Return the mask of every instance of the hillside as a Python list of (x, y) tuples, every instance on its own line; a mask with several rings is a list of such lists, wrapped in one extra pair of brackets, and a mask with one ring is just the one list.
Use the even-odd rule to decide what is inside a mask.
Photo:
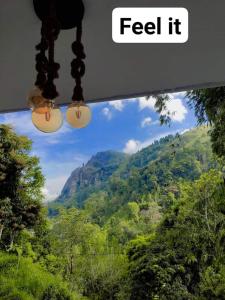
[(55, 202), (60, 203), (66, 204), (67, 203), (72, 203), (79, 207), (91, 193), (104, 188), (104, 184), (113, 173), (118, 169), (120, 165), (126, 158), (125, 154), (114, 151), (107, 151), (103, 152), (99, 152), (88, 161), (87, 164), (81, 167), (74, 170), (69, 178), (66, 183), (62, 191), (60, 197)]
[[(126, 202), (128, 197), (132, 201), (138, 201), (138, 196), (147, 193), (155, 191), (160, 187), (160, 189), (166, 188), (168, 190), (176, 190), (176, 182), (183, 179), (188, 180), (193, 180), (198, 178), (201, 174), (214, 167), (213, 157), (210, 144), (210, 140), (207, 134), (208, 129), (204, 127), (200, 127), (179, 135), (173, 136), (171, 135), (154, 142), (153, 144), (133, 155), (129, 156), (122, 153), (110, 151), (102, 152), (98, 153), (89, 160), (87, 164), (79, 168), (75, 169), (67, 181), (60, 196), (54, 204), (61, 204), (65, 206), (73, 206), (82, 207), (87, 199), (93, 194), (102, 191), (106, 191), (112, 198), (116, 195), (120, 204)], [(118, 196), (121, 184), (121, 194)], [(125, 184), (126, 189), (122, 188)]]
[(61, 197), (49, 207), (49, 219), (42, 203), (44, 178), (41, 173), (37, 158), (29, 155), (31, 142), (25, 137), (14, 134), (11, 128), (2, 126), (0, 133), (2, 148), (0, 155), (0, 173), (2, 174), (0, 182), (0, 231), (0, 299), (11, 300), (19, 299), (58, 300), (156, 300), (192, 299), (225, 300), (225, 209), (224, 160), (213, 157), (206, 128), (201, 127), (179, 135), (166, 137), (133, 155), (129, 156), (111, 151), (99, 153), (92, 157), (88, 163), (75, 170), (64, 187)]

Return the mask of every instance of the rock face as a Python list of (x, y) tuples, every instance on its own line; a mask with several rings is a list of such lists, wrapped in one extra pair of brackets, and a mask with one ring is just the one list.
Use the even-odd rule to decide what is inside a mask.
[(107, 180), (118, 168), (120, 164), (124, 162), (126, 158), (125, 154), (113, 151), (107, 151), (103, 152), (99, 152), (88, 161), (87, 164), (81, 167), (74, 170), (69, 178), (66, 183), (59, 197), (56, 202), (64, 203), (71, 201), (76, 202), (77, 206), (81, 206), (83, 201), (88, 195), (96, 190), (101, 189)]

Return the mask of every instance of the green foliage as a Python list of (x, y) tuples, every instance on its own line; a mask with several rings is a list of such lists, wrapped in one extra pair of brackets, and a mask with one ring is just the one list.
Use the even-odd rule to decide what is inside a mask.
[[(193, 180), (199, 178), (200, 175), (210, 169), (217, 167), (217, 162), (213, 156), (207, 127), (200, 127), (200, 128), (192, 130), (180, 136), (170, 136), (163, 138), (137, 153), (125, 159), (108, 179), (104, 183), (104, 188), (102, 185), (100, 191), (96, 191), (85, 198), (84, 207), (88, 202), (89, 210), (93, 207), (92, 212), (93, 219), (101, 225), (123, 205), (125, 205), (129, 202), (142, 202), (143, 197), (148, 197), (150, 193), (156, 197), (160, 201), (166, 205), (165, 194), (171, 193), (171, 197), (177, 190), (177, 182), (184, 180)], [(76, 179), (72, 175), (69, 179), (64, 189), (70, 189), (69, 186), (73, 187), (76, 183)], [(75, 199), (79, 196), (75, 190), (73, 198)], [(64, 202), (65, 207), (68, 202)]]
[(202, 280), (200, 284), (201, 295), (201, 299), (207, 299), (211, 300), (218, 299), (225, 299), (225, 291), (224, 293), (225, 287), (225, 269), (224, 262), (220, 262), (222, 263), (217, 267), (215, 267), (211, 266), (206, 269), (202, 277)]
[[(130, 261), (130, 272), (132, 279), (132, 286), (131, 299), (155, 299), (156, 296), (160, 299), (225, 299), (220, 297), (225, 294), (225, 282), (223, 274), (224, 270), (225, 248), (223, 234), (225, 227), (224, 207), (225, 191), (223, 180), (221, 173), (214, 170), (212, 170), (193, 183), (185, 183), (180, 186), (181, 195), (172, 209), (165, 217), (154, 238), (148, 242), (144, 241), (132, 245), (128, 253)], [(209, 272), (213, 275), (209, 281)]]
[(0, 299), (4, 300), (32, 300), (36, 299), (45, 300), (75, 300), (80, 298), (70, 293), (66, 285), (59, 276), (54, 276), (50, 274), (43, 270), (39, 264), (32, 263), (31, 259), (19, 257), (1, 252), (0, 255), (0, 267), (1, 271), (0, 280)]
[(42, 195), (41, 191), (44, 181), (39, 165), (39, 160), (35, 157), (31, 157), (29, 153), (31, 149), (31, 141), (25, 137), (16, 135), (11, 128), (5, 125), (1, 125), (0, 128), (0, 241), (3, 247), (6, 248), (12, 249), (14, 241), (22, 230), (32, 228), (39, 223), (41, 223), (42, 216), (41, 211), (41, 205)]
[[(207, 128), (203, 127), (188, 132), (181, 136), (174, 137), (170, 136), (162, 139), (151, 146), (135, 154), (125, 161), (109, 179), (105, 190), (91, 195), (85, 202), (85, 209), (89, 214), (92, 220), (101, 226), (109, 223), (113, 224), (111, 232), (118, 230), (126, 241), (140, 234), (146, 233), (152, 231), (145, 225), (150, 224), (154, 214), (156, 223), (160, 218), (160, 208), (165, 210), (172, 205), (179, 192), (178, 188), (179, 182), (196, 180), (203, 173), (212, 168), (217, 168), (218, 164), (213, 156), (210, 146), (210, 141), (207, 132)], [(138, 204), (138, 214), (139, 222), (135, 222), (133, 217), (130, 222), (126, 215), (128, 203), (134, 203)], [(129, 237), (125, 238), (126, 232)]]
[[(218, 160), (213, 156), (207, 127), (201, 127), (179, 135), (166, 137), (134, 155), (128, 157), (118, 153), (107, 152), (98, 154), (84, 166), (74, 171), (64, 189), (64, 196), (51, 206), (52, 212), (51, 219), (46, 219), (45, 213), (40, 204), (42, 197), (40, 190), (43, 180), (38, 164), (38, 160), (29, 156), (30, 142), (25, 138), (18, 137), (10, 128), (2, 126), (1, 131), (2, 145), (0, 149), (0, 187), (6, 187), (5, 191), (0, 188), (0, 228), (3, 249), (11, 252), (0, 252), (0, 299), (15, 300), (27, 300), (31, 299), (52, 300), (88, 299), (93, 300), (176, 300), (225, 299), (225, 191), (222, 159)], [(31, 204), (39, 209), (32, 215), (27, 209)], [(10, 248), (12, 232), (16, 232), (14, 246)], [(24, 225), (15, 229), (11, 224)], [(159, 112), (161, 103), (157, 102)]]
[(224, 132), (225, 126), (225, 105), (224, 101), (225, 95), (225, 87), (219, 87), (217, 88), (205, 89), (199, 90), (195, 90), (187, 93), (189, 100), (190, 107), (194, 107), (195, 111), (199, 124), (202, 124), (208, 122), (212, 127), (210, 135), (211, 135), (212, 145), (213, 150), (218, 156), (223, 157), (225, 156), (225, 136)]
[(113, 299), (114, 295), (120, 290), (121, 280), (126, 269), (126, 256), (121, 252), (119, 247), (115, 244), (113, 245), (108, 243), (107, 236), (107, 232), (99, 227), (97, 224), (90, 223), (86, 213), (75, 208), (66, 211), (62, 210), (59, 216), (55, 219), (51, 234), (53, 238), (53, 244), (52, 252), (54, 253), (54, 257), (61, 257), (59, 266), (56, 265), (56, 273), (61, 271), (63, 276), (70, 282), (71, 286), (84, 295), (90, 297), (93, 299)]
[[(225, 118), (225, 101), (224, 103), (225, 95), (225, 87), (215, 87), (217, 88), (200, 89), (189, 91), (186, 95), (188, 99), (188, 103), (190, 107), (194, 109), (197, 120), (199, 125), (206, 124), (210, 124), (211, 128), (211, 134), (212, 148), (215, 154), (217, 154), (220, 158), (225, 156)], [(160, 95), (156, 97), (156, 102), (155, 106), (156, 110), (160, 115), (161, 124), (169, 124), (171, 121), (171, 114), (166, 110), (167, 103), (170, 99), (169, 95)]]
[[(121, 299), (128, 297), (135, 297), (129, 281), (131, 277), (128, 272), (126, 256), (123, 249), (133, 238), (137, 242), (143, 234), (147, 235), (146, 240), (152, 240), (156, 229), (163, 215), (175, 205), (188, 184), (199, 177), (208, 170), (218, 166), (213, 157), (207, 132), (207, 128), (200, 128), (186, 133), (182, 136), (168, 137), (163, 139), (126, 160), (110, 178), (104, 190), (91, 194), (85, 203), (84, 210), (71, 209), (60, 212), (59, 216), (55, 219), (52, 233), (55, 239), (53, 251), (55, 257), (61, 256), (59, 265), (53, 261), (48, 266), (56, 265), (51, 270), (56, 272), (61, 270), (63, 275), (78, 291), (92, 299)], [(179, 280), (175, 283), (178, 297), (188, 292), (186, 286), (179, 288)], [(173, 276), (161, 267), (159, 282), (163, 283), (164, 277)], [(140, 299), (145, 299), (146, 295), (141, 294)], [(106, 281), (110, 278), (111, 285)], [(121, 288), (121, 282), (126, 288)], [(172, 272), (171, 266), (168, 271)], [(135, 254), (139, 253), (137, 248)], [(190, 261), (195, 258), (191, 256)], [(146, 283), (145, 277), (142, 281)], [(181, 266), (176, 266), (182, 270)]]

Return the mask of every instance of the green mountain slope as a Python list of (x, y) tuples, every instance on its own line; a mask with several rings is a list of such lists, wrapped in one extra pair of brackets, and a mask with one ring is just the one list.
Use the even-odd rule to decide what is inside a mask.
[(197, 179), (200, 175), (215, 166), (210, 145), (210, 140), (207, 133), (208, 129), (205, 127), (199, 127), (180, 135), (174, 136), (170, 135), (155, 142), (150, 146), (133, 155), (129, 156), (122, 153), (111, 151), (102, 152), (98, 153), (89, 160), (87, 164), (82, 167), (75, 170), (68, 179), (59, 198), (55, 201), (53, 205), (60, 204), (67, 207), (72, 206), (82, 207), (87, 199), (93, 194), (104, 191), (109, 195), (113, 204), (115, 210), (119, 206), (129, 201), (139, 201), (139, 195), (151, 193), (163, 189), (169, 191), (176, 192), (176, 183), (182, 179), (189, 180)]
[(67, 181), (64, 187), (60, 196), (56, 201), (56, 203), (62, 203), (67, 205), (71, 205), (82, 206), (82, 204), (88, 197), (91, 193), (95, 192), (104, 188), (104, 184), (113, 173), (117, 170), (121, 163), (125, 160), (126, 156), (125, 154), (113, 151), (108, 151), (104, 152), (99, 152), (88, 161), (87, 164), (79, 168), (75, 169)]
[(156, 193), (159, 189), (166, 191), (176, 192), (176, 183), (182, 180), (193, 180), (198, 178), (201, 174), (214, 167), (215, 163), (211, 149), (210, 140), (207, 133), (208, 129), (205, 127), (200, 127), (176, 136), (170, 135), (155, 142), (150, 146), (133, 155), (129, 156), (121, 153), (110, 151), (98, 153), (84, 166), (75, 170), (66, 183), (59, 198), (54, 202), (69, 206), (74, 206), (82, 207), (92, 194), (105, 191), (109, 196), (115, 211), (120, 206), (129, 201), (140, 201), (139, 197), (149, 193)]
[(208, 131), (206, 127), (201, 127), (187, 132), (181, 135), (171, 136), (166, 137), (139, 152), (131, 157), (115, 175), (126, 180), (131, 198), (133, 193), (135, 195), (151, 192), (158, 189), (158, 188), (167, 187), (182, 179), (189, 180), (197, 179), (200, 175), (210, 169), (215, 167), (215, 161), (212, 154), (210, 140), (207, 133)]
[[(105, 193), (99, 193), (86, 200), (86, 206), (88, 205), (94, 217), (94, 221), (98, 222), (102, 224), (108, 221), (113, 216), (121, 212), (121, 210), (126, 209), (129, 203), (137, 203), (144, 214), (149, 214), (151, 209), (151, 201), (155, 202), (162, 208), (167, 208), (179, 194), (179, 186), (182, 181), (192, 181), (199, 178), (202, 174), (213, 168), (217, 168), (217, 164), (213, 156), (210, 145), (210, 140), (207, 134), (207, 129), (203, 127), (187, 132), (180, 136), (171, 136), (164, 138), (129, 158), (109, 179)], [(146, 165), (140, 168), (136, 167), (141, 161), (145, 161)], [(148, 162), (148, 155), (156, 157)], [(156, 153), (152, 150), (157, 148)]]

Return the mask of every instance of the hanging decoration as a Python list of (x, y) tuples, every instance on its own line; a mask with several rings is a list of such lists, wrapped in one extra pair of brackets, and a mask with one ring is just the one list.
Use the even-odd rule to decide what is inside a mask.
[[(82, 33), (82, 21), (84, 13), (84, 8), (82, 0), (67, 0), (66, 2), (59, 0), (34, 0), (34, 6), (36, 14), (42, 20), (41, 37), (41, 42), (35, 48), (39, 52), (36, 56), (36, 62), (37, 78), (35, 84), (35, 88), (30, 94), (28, 98), (30, 106), (32, 110), (32, 121), (36, 128), (43, 132), (48, 133), (57, 131), (63, 125), (63, 117), (60, 108), (56, 105), (55, 100), (59, 95), (53, 80), (59, 78), (58, 74), (60, 66), (54, 59), (54, 53), (55, 43), (62, 29), (69, 29), (76, 28), (76, 40), (72, 45), (72, 50), (76, 57), (71, 64), (71, 74), (75, 81), (75, 86), (72, 98), (72, 104), (69, 106), (66, 114), (68, 123), (73, 127), (78, 128), (83, 128), (91, 121), (91, 112), (89, 108), (84, 102), (83, 91), (81, 84), (81, 79), (85, 73), (85, 66), (84, 61), (85, 57), (84, 48), (81, 41)], [(45, 55), (48, 50), (48, 57)]]
[(84, 48), (81, 41), (82, 33), (82, 24), (79, 24), (77, 27), (76, 41), (72, 45), (72, 50), (76, 57), (71, 64), (71, 74), (75, 81), (75, 86), (72, 98), (72, 104), (68, 107), (66, 115), (68, 123), (73, 127), (78, 128), (82, 128), (86, 126), (90, 122), (91, 118), (91, 111), (89, 107), (85, 104), (83, 94), (83, 90), (81, 84), (81, 79), (85, 73), (85, 66), (84, 61), (85, 57)]

